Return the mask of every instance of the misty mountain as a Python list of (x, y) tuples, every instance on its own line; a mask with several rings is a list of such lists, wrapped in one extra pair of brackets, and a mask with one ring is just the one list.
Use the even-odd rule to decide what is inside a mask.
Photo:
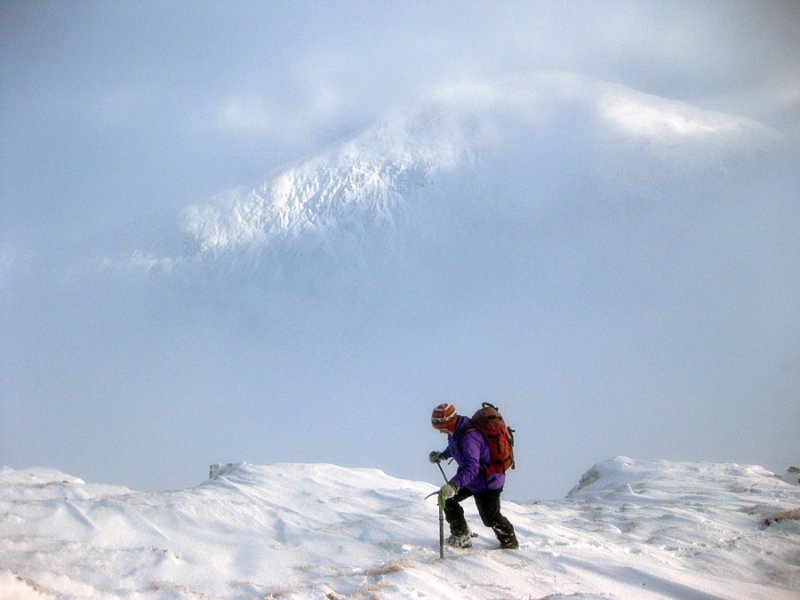
[(630, 220), (693, 208), (693, 203), (735, 202), (730, 186), (760, 166), (780, 144), (777, 133), (748, 119), (722, 114), (574, 74), (549, 72), (439, 86), (418, 102), (389, 112), (383, 119), (316, 154), (274, 170), (262, 182), (233, 189), (185, 209), (183, 219), (184, 253), (159, 260), (137, 256), (137, 263), (155, 271), (165, 269), (203, 297), (213, 294), (236, 304), (284, 307), (316, 297), (350, 307), (391, 304), (400, 298), (423, 304), (507, 289), (512, 294), (535, 281), (550, 280), (563, 258), (550, 255), (564, 241), (578, 249), (579, 270), (608, 251), (603, 240), (595, 239), (598, 221), (615, 230), (637, 225)]
[(197, 462), (326, 463), (377, 468), (414, 481), (429, 477), (428, 452), (443, 442), (428, 422), (432, 407), (445, 400), (471, 415), (483, 401), (496, 403), (518, 433), (518, 474), (505, 492), (510, 500), (556, 497), (573, 484), (573, 476), (601, 455), (763, 465), (772, 471), (797, 461), (797, 395), (800, 388), (800, 172), (798, 4), (752, 2), (715, 5), (628, 1), (608, 4), (428, 3), (417, 10), (389, 3), (217, 3), (189, 12), (177, 3), (1, 3), (3, 38), (0, 203), (0, 457), (14, 469), (42, 464), (98, 481), (148, 490), (192, 484)]
[[(432, 406), (447, 399), (469, 415), (482, 400), (497, 403), (520, 432), (519, 463), (532, 474), (508, 490), (516, 499), (551, 494), (581, 455), (623, 453), (698, 458), (762, 456), (778, 425), (789, 423), (797, 321), (780, 317), (794, 312), (797, 287), (785, 257), (796, 255), (796, 172), (780, 162), (784, 144), (774, 131), (752, 121), (570, 73), (538, 74), (438, 86), (414, 104), (387, 111), (380, 121), (257, 181), (187, 207), (168, 227), (153, 230), (161, 253), (140, 248), (131, 265), (89, 276), (51, 300), (58, 309), (18, 327), (22, 333), (55, 321), (63, 341), (59, 349), (77, 397), (121, 403), (143, 423), (199, 421), (203, 433), (180, 445), (170, 465), (176, 478), (196, 456), (193, 444), (213, 444), (231, 461), (361, 461), (419, 479), (429, 467), (425, 457), (435, 444), (428, 421)], [(99, 357), (83, 370), (71, 364), (85, 329)], [(275, 414), (302, 404), (311, 422), (293, 418), (278, 435), (269, 429)], [(155, 465), (165, 461), (159, 445), (143, 448), (133, 439), (128, 443)], [(731, 435), (731, 428), (751, 426), (754, 401), (764, 415), (752, 435)], [(38, 358), (58, 346), (48, 340), (28, 353)], [(169, 445), (173, 428), (164, 426), (161, 445)], [(355, 410), (359, 418), (342, 419), (341, 410)], [(572, 462), (554, 471), (552, 466), (568, 455)], [(120, 401), (117, 380), (130, 386)], [(121, 420), (114, 438), (129, 434)], [(367, 430), (370, 440), (353, 445)], [(108, 470), (120, 461), (109, 455)]]
[[(747, 119), (706, 111), (677, 101), (651, 96), (617, 85), (566, 74), (548, 73), (532, 76), (440, 87), (419, 105), (394, 114), (319, 154), (277, 170), (257, 186), (234, 189), (185, 211), (184, 231), (193, 239), (197, 255), (219, 258), (232, 250), (251, 254), (280, 246), (311, 244), (331, 251), (356, 240), (391, 238), (410, 223), (420, 226), (421, 220), (411, 218), (432, 205), (450, 205), (449, 217), (468, 212), (461, 202), (482, 201), (488, 205), (486, 213), (501, 213), (515, 203), (566, 205), (612, 187), (618, 197), (637, 194), (657, 197), (667, 184), (696, 183), (701, 175), (729, 172), (760, 158), (778, 138), (773, 131)], [(562, 176), (581, 174), (585, 185), (571, 190), (554, 186)], [(510, 183), (536, 184), (533, 188), (508, 190)]]

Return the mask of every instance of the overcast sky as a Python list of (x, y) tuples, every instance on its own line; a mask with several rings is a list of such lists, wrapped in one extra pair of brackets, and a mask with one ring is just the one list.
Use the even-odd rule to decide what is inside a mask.
[[(550, 306), (554, 320), (520, 333), (505, 316), (488, 311), (472, 331), (481, 341), (504, 349), (459, 355), (433, 366), (456, 343), (470, 344), (457, 317), (432, 335), (387, 328), (335, 343), (306, 329), (296, 346), (272, 348), (258, 335), (228, 327), (222, 302), (209, 302), (202, 317), (181, 309), (175, 282), (153, 286), (136, 278), (98, 272), (98, 265), (137, 253), (179, 253), (182, 211), (234, 186), (255, 184), (267, 173), (322, 150), (447, 83), (547, 70), (562, 70), (617, 83), (642, 92), (753, 120), (773, 129), (788, 145), (782, 160), (796, 159), (800, 129), (800, 5), (795, 2), (114, 2), (5, 1), (0, 6), (0, 271), (3, 340), (0, 368), (0, 464), (57, 467), (82, 477), (141, 487), (179, 486), (199, 480), (207, 462), (332, 459), (353, 466), (383, 467), (399, 476), (423, 476), (424, 454), (381, 464), (380, 451), (362, 461), (356, 452), (323, 452), (339, 438), (324, 427), (317, 440), (277, 438), (269, 416), (285, 406), (314, 406), (309, 417), (333, 423), (344, 414), (365, 414), (369, 444), (382, 444), (377, 425), (394, 395), (417, 412), (404, 427), (425, 427), (431, 401), (460, 397), (467, 405), (489, 397), (522, 411), (522, 398), (537, 394), (535, 415), (526, 416), (530, 445), (563, 443), (564, 435), (584, 435), (557, 449), (568, 469), (582, 469), (615, 453), (646, 449), (648, 433), (635, 423), (702, 413), (704, 422), (720, 419), (702, 445), (697, 427), (655, 440), (650, 458), (779, 463), (800, 460), (800, 340), (795, 339), (798, 303), (789, 291), (798, 279), (798, 246), (792, 235), (800, 200), (782, 171), (772, 179), (768, 168), (760, 165), (754, 187), (734, 210), (664, 214), (651, 229), (660, 246), (631, 244), (645, 256), (663, 256), (665, 231), (679, 232), (686, 262), (672, 256), (665, 272), (685, 279), (682, 295), (699, 293), (705, 264), (732, 270), (727, 284), (704, 292), (704, 309), (681, 321), (679, 304), (662, 313), (639, 297), (636, 333), (617, 329), (617, 312), (632, 307), (618, 299), (584, 314), (587, 326), (555, 331), (567, 316)], [(570, 227), (551, 231), (552, 270), (588, 263)], [(581, 472), (555, 474), (530, 472), (519, 496), (556, 495)], [(723, 358), (686, 372), (688, 330), (695, 327)], [(642, 351), (660, 353), (658, 370), (632, 375), (624, 364)], [(633, 445), (603, 441), (620, 414)], [(741, 366), (766, 353), (775, 355), (753, 367), (752, 386), (743, 391)], [(621, 232), (644, 223), (627, 215), (595, 236)], [(599, 411), (592, 389), (626, 399)], [(688, 215), (710, 220), (710, 230), (678, 225)], [(744, 335), (756, 340), (737, 357), (730, 347)], [(554, 367), (537, 386), (536, 360)], [(664, 334), (669, 317), (681, 325), (672, 342)], [(602, 333), (618, 357), (603, 361)], [(567, 431), (581, 413), (599, 420)], [(542, 401), (547, 396), (573, 398), (564, 407)], [(747, 283), (757, 286), (777, 287), (774, 294), (755, 294)], [(415, 438), (422, 445), (441, 442), (426, 431)], [(661, 337), (652, 346), (644, 342), (648, 326)], [(548, 350), (530, 346), (536, 335), (549, 340)], [(641, 405), (632, 399), (639, 391), (651, 398)], [(776, 411), (773, 419), (760, 420), (761, 409)], [(709, 232), (710, 253), (698, 252)], [(372, 333), (384, 343), (363, 345)]]
[(296, 158), (342, 136), (442, 80), (529, 69), (566, 69), (629, 85), (637, 89), (747, 116), (781, 128), (795, 127), (799, 79), (796, 2), (627, 3), (465, 3), (301, 2), (281, 3), (235, 2), (223, 7), (211, 2), (60, 3), (11, 1), (2, 5), (2, 105), (4, 197), (23, 199), (4, 203), (5, 222), (39, 230), (54, 220), (59, 226), (103, 219), (102, 225), (182, 206), (192, 200), (248, 181), (277, 164)]

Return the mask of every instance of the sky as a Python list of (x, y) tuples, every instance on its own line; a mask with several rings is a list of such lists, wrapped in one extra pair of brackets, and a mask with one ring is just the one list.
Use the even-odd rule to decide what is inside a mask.
[[(201, 479), (209, 462), (325, 462), (385, 469), (390, 474), (418, 479), (440, 477), (426, 462), (427, 452), (443, 443), (427, 424), (431, 408), (449, 400), (467, 413), (485, 399), (499, 404), (518, 428), (520, 465), (506, 493), (517, 499), (563, 496), (585, 468), (610, 456), (758, 463), (777, 471), (800, 459), (800, 363), (797, 159), (800, 136), (800, 9), (794, 2), (571, 2), (409, 2), (230, 2), (5, 2), (0, 5), (0, 288), (2, 292), (0, 375), (0, 463), (14, 467), (51, 466), (81, 477), (147, 489), (180, 487)], [(183, 251), (185, 209), (315, 155), (428, 97), (431, 90), (465, 80), (482, 81), (543, 71), (566, 72), (758, 123), (783, 140), (768, 158), (747, 159), (741, 173), (672, 181), (654, 169), (649, 209), (615, 201), (613, 183), (599, 186), (603, 201), (589, 202), (580, 191), (580, 176), (596, 164), (613, 166), (603, 147), (583, 129), (592, 119), (568, 104), (534, 144), (525, 138), (505, 146), (485, 167), (509, 200), (491, 208), (466, 201), (439, 246), (370, 283), (380, 302), (361, 312), (350, 288), (338, 291), (338, 305), (314, 286), (289, 292), (277, 317), (268, 311), (275, 288), (245, 272), (227, 280), (205, 270), (160, 277), (117, 266), (137, 256), (177, 256)], [(526, 185), (562, 201), (545, 209), (522, 202)], [(549, 165), (549, 177), (528, 177), (523, 167), (533, 161)], [(651, 162), (631, 167), (646, 187)], [(474, 242), (452, 231), (475, 233), (476, 222), (485, 225)]]

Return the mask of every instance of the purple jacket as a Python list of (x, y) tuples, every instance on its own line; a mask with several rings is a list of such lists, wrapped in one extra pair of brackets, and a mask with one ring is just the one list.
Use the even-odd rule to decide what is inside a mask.
[(454, 435), (448, 435), (448, 446), (442, 454), (442, 458), (454, 458), (458, 466), (457, 474), (449, 481), (452, 485), (458, 488), (465, 488), (473, 492), (484, 492), (490, 490), (499, 490), (503, 488), (505, 481), (505, 475), (501, 473), (493, 474), (487, 478), (485, 469), (492, 463), (488, 445), (483, 435), (475, 429), (465, 432), (472, 424), (471, 418), (459, 415)]

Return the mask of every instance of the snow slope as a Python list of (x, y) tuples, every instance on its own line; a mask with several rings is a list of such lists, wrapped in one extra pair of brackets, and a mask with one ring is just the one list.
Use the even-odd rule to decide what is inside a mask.
[(800, 489), (757, 466), (634, 461), (620, 457), (593, 466), (563, 501), (521, 505), (507, 502), (504, 511), (516, 526), (522, 545), (518, 551), (496, 551), (492, 534), (480, 525), (472, 505), (466, 513), (479, 535), (472, 550), (448, 550), (444, 561), (438, 558), (437, 508), (423, 497), (436, 488), (433, 483), (404, 481), (372, 469), (349, 469), (326, 464), (226, 465), (212, 467), (211, 478), (194, 488), (150, 493), (87, 483), (54, 470), (0, 471), (0, 598), (492, 598), (684, 598), (797, 599), (800, 588), (800, 524), (794, 516), (765, 525), (765, 518), (800, 506)]

